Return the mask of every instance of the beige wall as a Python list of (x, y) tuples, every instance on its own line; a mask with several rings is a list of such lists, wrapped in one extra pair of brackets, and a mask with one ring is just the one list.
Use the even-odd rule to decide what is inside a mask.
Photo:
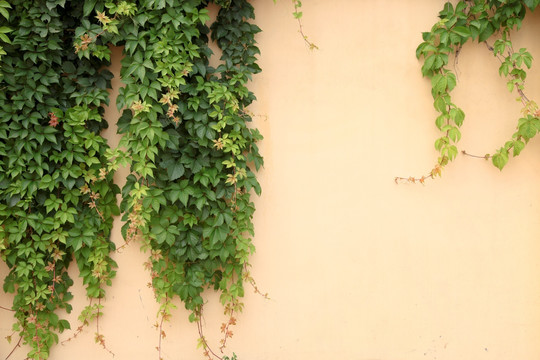
[[(421, 77), (419, 63), (413, 56), (422, 31), (430, 29), (444, 0), (313, 0), (304, 2), (304, 30), (321, 49), (310, 53), (297, 32), (290, 1), (256, 0), (257, 22), (264, 30), (259, 36), (262, 72), (251, 85), (259, 100), (251, 109), (260, 116), (254, 121), (266, 138), (260, 145), (267, 165), (259, 174), (264, 194), (256, 200), (257, 210), (255, 218), (257, 254), (253, 257), (253, 273), (261, 288), (271, 294), (269, 302), (248, 291), (245, 308), (229, 347), (241, 360), (312, 359), (408, 360), (443, 359), (535, 360), (540, 358), (540, 163), (540, 142), (536, 139), (501, 172), (486, 162), (460, 156), (447, 169), (441, 179), (422, 185), (394, 185), (393, 176), (422, 175), (430, 170), (437, 156), (432, 144), (437, 136), (429, 82)], [(459, 59), (459, 84), (453, 100), (467, 112), (460, 149), (480, 154), (493, 151), (512, 135), (520, 108), (497, 74), (498, 63), (482, 46), (468, 44)], [(156, 359), (157, 332), (153, 328), (157, 307), (148, 288), (149, 275), (141, 266), (145, 258), (135, 243), (115, 257), (120, 267), (113, 287), (108, 290), (105, 314), (99, 325), (117, 359)], [(179, 310), (166, 328), (167, 336), (163, 346), (165, 359), (203, 359), (196, 347), (196, 328), (187, 322), (187, 313)], [(112, 358), (93, 343), (93, 327), (71, 342), (53, 349), (51, 360)], [(535, 58), (540, 60), (540, 13), (535, 14), (514, 39), (518, 47), (527, 46)], [(216, 345), (221, 317), (215, 296), (211, 296), (206, 315), (207, 335)], [(539, 62), (530, 73), (528, 92), (532, 98), (540, 99)], [(83, 306), (81, 284), (76, 282), (72, 327)], [(0, 336), (6, 336), (11, 325), (10, 314), (0, 310)], [(11, 348), (4, 342), (0, 342), (0, 358), (4, 358)], [(11, 298), (1, 294), (0, 305), (9, 306)], [(19, 350), (12, 359), (23, 359), (24, 351)], [(115, 242), (122, 243), (117, 226)], [(7, 271), (0, 265), (0, 277)]]

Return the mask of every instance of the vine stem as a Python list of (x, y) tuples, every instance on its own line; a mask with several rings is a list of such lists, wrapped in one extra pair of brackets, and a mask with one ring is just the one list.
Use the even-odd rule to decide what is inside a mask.
[[(200, 312), (199, 311), (199, 316), (196, 323), (197, 323), (198, 332), (204, 348), (206, 352), (208, 352), (212, 354), (213, 356), (219, 360), (223, 360), (223, 358), (216, 354), (211, 348), (208, 344), (204, 336), (203, 330), (202, 319), (202, 308)], [(208, 357), (208, 353), (207, 354)]]
[(56, 264), (54, 261), (53, 274), (52, 286), (51, 295), (49, 301), (52, 301), (54, 297), (55, 290), (56, 278)]
[(104, 350), (105, 350), (114, 357), (115, 357), (115, 355), (107, 346), (105, 342), (104, 336), (100, 333), (99, 328), (99, 320), (101, 313), (101, 298), (98, 298), (98, 303), (96, 319), (96, 333), (97, 339)]
[(299, 26), (299, 31), (306, 44), (308, 45), (310, 50), (317, 49), (318, 49), (318, 46), (308, 40), (308, 38), (304, 33), (303, 29), (303, 25), (300, 19), (300, 18), (297, 19)]
[(220, 350), (222, 354), (225, 348), (226, 348), (226, 344), (228, 339), (232, 333), (229, 332), (229, 327), (235, 323), (233, 322), (234, 316), (234, 310), (231, 310), (230, 317), (224, 329), (223, 330), (224, 334), (225, 334), (223, 339), (222, 340), (222, 345), (220, 346)]
[(161, 316), (161, 319), (159, 327), (159, 332), (158, 351), (158, 359), (161, 360), (162, 360), (161, 351), (162, 353), (162, 342), (163, 336), (162, 332), (164, 319), (163, 313)]
[[(164, 338), (163, 325), (166, 315), (165, 308), (161, 313), (161, 318), (159, 326), (159, 331), (158, 352), (158, 356), (159, 356), (158, 360), (162, 360), (162, 355), (161, 357), (162, 351), (162, 339)], [(166, 296), (165, 301), (166, 305), (169, 301), (168, 296)]]
[(103, 215), (99, 210), (96, 203), (95, 199), (92, 199), (89, 206), (90, 208), (94, 208), (104, 223), (106, 221)]
[(521, 89), (517, 88), (517, 91), (521, 98), (524, 105), (530, 101), (528, 98)]
[(459, 80), (459, 70), (458, 66), (459, 62), (459, 56), (461, 53), (461, 52), (463, 45), (459, 44), (456, 48), (454, 59), (454, 71), (456, 75), (456, 80), (460, 81)]
[(0, 309), (8, 311), (15, 312), (15, 310), (11, 309), (6, 307), (0, 306)]
[[(102, 35), (108, 31), (104, 29), (103, 29), (93, 37), (92, 38), (88, 37), (87, 39), (83, 39), (84, 35), (88, 36), (85, 33), (80, 39), (82, 40), (82, 44), (79, 48), (75, 45), (75, 53), (77, 53), (82, 49), (83, 51), (87, 49), (89, 44), (93, 43)], [(110, 20), (114, 20), (113, 21), (117, 19), (118, 13)], [(83, 48), (84, 45), (87, 48)]]
[(303, 24), (301, 20), (301, 15), (300, 15), (298, 2), (295, 0), (293, 0), (295, 10), (294, 15), (296, 18), (298, 22), (299, 28), (299, 32), (301, 35), (303, 39), (308, 46), (310, 50), (319, 49), (318, 46), (313, 43), (309, 41), (307, 35), (305, 35), (303, 28)]
[[(530, 101), (526, 95), (523, 91), (523, 90), (518, 87), (515, 88), (520, 96), (521, 100), (524, 105)], [(484, 43), (489, 51), (493, 53), (494, 49), (491, 45), (489, 45), (487, 41), (484, 41)], [(501, 62), (501, 65), (504, 62), (500, 57), (498, 54), (493, 55)], [(514, 53), (513, 48), (513, 46), (510, 50), (509, 56), (513, 53)], [(516, 78), (515, 75), (514, 78)]]
[(99, 335), (99, 326), (100, 310), (101, 302), (101, 298), (98, 298), (98, 309), (96, 317), (96, 330)]
[(483, 159), (487, 160), (491, 158), (492, 158), (492, 156), (488, 154), (487, 154), (483, 156), (476, 155), (468, 153), (464, 150), (462, 152), (463, 156), (464, 155), (475, 158)]
[(17, 348), (21, 346), (21, 342), (23, 337), (22, 338), (22, 334), (19, 338), (18, 342), (17, 343), (11, 351), (7, 356), (5, 359), (6, 360), (8, 360), (10, 358)]
[[(78, 326), (77, 330), (75, 330), (72, 336), (71, 336), (67, 339), (60, 342), (61, 345), (65, 345), (65, 343), (69, 342), (74, 339), (78, 337), (79, 334), (81, 334), (84, 328), (84, 326), (88, 326), (89, 324), (85, 319), (80, 326)], [(92, 305), (93, 300), (91, 297), (89, 303), (88, 307), (91, 307)]]
[(268, 300), (270, 300), (268, 293), (262, 293), (258, 287), (256, 282), (250, 274), (249, 270), (248, 269), (248, 265), (251, 266), (250, 264), (246, 263), (245, 265), (244, 263), (244, 268), (245, 274), (244, 279), (247, 280), (254, 290), (255, 293), (259, 295)]
[(428, 174), (430, 175), (426, 175), (419, 178), (413, 177), (396, 177), (395, 176), (394, 181), (396, 184), (403, 183), (413, 183), (419, 182), (422, 184), (424, 184), (425, 180), (430, 179), (428, 178), (434, 179), (433, 173)]

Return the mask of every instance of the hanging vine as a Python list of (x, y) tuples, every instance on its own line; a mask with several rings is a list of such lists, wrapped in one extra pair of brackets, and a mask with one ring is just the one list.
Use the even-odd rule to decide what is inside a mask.
[[(78, 265), (90, 302), (79, 317), (84, 326), (97, 319), (95, 341), (107, 349), (99, 325), (106, 285), (110, 285), (117, 265), (111, 257), (115, 247), (110, 238), (113, 217), (122, 211), (125, 224), (122, 229), (126, 245), (136, 240), (149, 255), (146, 265), (158, 303), (159, 359), (164, 321), (169, 320), (176, 298), (181, 300), (199, 330), (199, 344), (208, 358), (223, 358), (224, 349), (243, 306), (244, 283), (251, 284), (260, 293), (249, 273), (249, 257), (255, 249), (250, 238), (254, 235), (252, 194), (262, 192), (254, 173), (264, 164), (256, 143), (263, 138), (257, 129), (248, 126), (252, 119), (247, 107), (256, 99), (246, 85), (260, 70), (255, 60), (259, 53), (254, 36), (261, 30), (253, 24), (254, 10), (247, 0), (214, 0), (220, 9), (216, 20), (209, 27), (208, 0), (75, 1), (57, 0), (0, 0), (0, 87), (0, 257), (9, 267), (3, 290), (16, 294), (11, 309), (15, 315), (14, 334), (18, 335), (13, 351), (21, 344), (30, 344), (29, 359), (48, 359), (51, 346), (58, 341), (58, 334), (71, 326), (56, 314), (56, 309), (70, 310), (72, 280), (66, 271), (73, 258)], [(102, 118), (112, 75), (108, 70), (111, 46), (123, 46), (122, 81), (117, 106), (124, 111), (117, 124), (122, 137), (119, 146), (112, 150), (100, 133), (108, 124)], [(218, 290), (227, 320), (221, 327), (223, 337), (217, 351), (205, 339), (202, 322), (205, 289)], [(116, 168), (128, 164), (131, 172), (123, 189), (120, 209), (116, 206), (116, 194), (121, 192), (112, 180)], [(222, 52), (217, 68), (210, 66), (210, 41), (214, 41)], [(300, 1), (294, 1), (296, 19), (301, 20)], [(311, 49), (316, 48), (302, 32), (302, 36)], [(71, 337), (81, 332), (80, 326)]]
[[(263, 164), (255, 142), (262, 138), (257, 130), (248, 128), (251, 118), (245, 109), (255, 98), (245, 85), (259, 69), (255, 62), (258, 52), (253, 39), (259, 28), (248, 22), (254, 15), (252, 6), (246, 1), (237, 1), (221, 9), (216, 21), (212, 26), (212, 36), (222, 51), (222, 63), (216, 70), (209, 65), (209, 50), (207, 2), (194, 0), (181, 2), (145, 2), (118, 23), (118, 37), (112, 36), (112, 42), (122, 43), (117, 39), (126, 39), (121, 74), (125, 86), (120, 92), (118, 106), (127, 108), (118, 123), (120, 132), (123, 136), (118, 149), (111, 151), (112, 169), (126, 159), (130, 162), (132, 171), (123, 190), (122, 210), (126, 221), (123, 232), (127, 242), (140, 235), (144, 248), (150, 255), (146, 266), (150, 270), (156, 298), (161, 305), (158, 325), (161, 341), (163, 320), (169, 318), (174, 299), (177, 295), (191, 313), (189, 320), (200, 324), (204, 301), (202, 294), (207, 287), (221, 291), (221, 301), (232, 325), (234, 314), (241, 311), (248, 258), (254, 249), (250, 239), (253, 234), (252, 218), (254, 207), (250, 199), (250, 189), (260, 193), (260, 187), (248, 162), (257, 169)], [(208, 357), (213, 353), (201, 333), (200, 343)], [(232, 333), (229, 329), (224, 335), (223, 345)]]
[[(431, 31), (422, 33), (423, 42), (417, 47), (416, 56), (423, 59), (422, 74), (431, 80), (434, 108), (439, 113), (435, 122), (438, 129), (442, 132), (442, 136), (436, 140), (435, 147), (440, 155), (433, 169), (426, 175), (419, 177), (395, 177), (396, 182), (424, 183), (428, 179), (440, 176), (444, 167), (458, 155), (457, 143), (461, 137), (460, 129), (465, 117), (463, 110), (453, 103), (450, 93), (457, 85), (456, 75), (450, 68), (449, 60), (452, 55), (456, 61), (464, 44), (469, 40), (481, 43), (499, 60), (499, 75), (506, 78), (508, 90), (517, 93), (518, 99), (523, 105), (521, 116), (518, 120), (515, 133), (502, 147), (490, 154), (482, 155), (474, 155), (462, 150), (464, 155), (490, 160), (500, 171), (507, 164), (510, 154), (515, 157), (519, 155), (526, 145), (540, 130), (540, 116), (537, 103), (526, 96), (525, 83), (527, 76), (526, 70), (532, 66), (532, 55), (524, 48), (515, 51), (510, 35), (512, 30), (519, 30), (528, 10), (533, 11), (539, 4), (540, 0), (462, 0), (454, 4), (448, 1), (439, 15), (440, 20), (432, 27)], [(490, 40), (496, 36), (496, 40)]]
[[(4, 291), (16, 294), (12, 307), (16, 321), (12, 331), (20, 337), (16, 344), (29, 344), (31, 348), (28, 357), (34, 359), (46, 359), (53, 344), (58, 342), (57, 333), (70, 328), (69, 323), (56, 315), (57, 308), (71, 312), (69, 287), (74, 282), (68, 277), (67, 269), (72, 259), (76, 261), (89, 298), (99, 300), (105, 296), (104, 285), (110, 285), (116, 265), (109, 255), (115, 246), (110, 240), (112, 216), (119, 213), (115, 195), (120, 190), (112, 183), (112, 175), (105, 172), (107, 161), (104, 154), (108, 147), (105, 140), (98, 134), (108, 124), (102, 119), (103, 105), (107, 103), (111, 74), (102, 68), (108, 61), (81, 59), (77, 58), (71, 48), (73, 34), (71, 29), (83, 19), (82, 2), (14, 0), (10, 2), (9, 18), (2, 10), (4, 18), (0, 29), (11, 28), (10, 41), (4, 41), (1, 66), (0, 121), (0, 255), (10, 270), (4, 281)], [(0, 9), (8, 8), (0, 2)]]
[[(10, 28), (6, 26), (1, 26), (0, 29), (0, 60), (2, 56), (6, 54), (6, 53), (1, 45), (1, 43), (10, 43), (10, 38), (6, 35), (11, 32)], [(9, 9), (11, 9), (11, 7), (7, 1), (3, 0), (1, 0), (0, 3), (0, 16), (1, 16), (5, 19), (9, 19)]]

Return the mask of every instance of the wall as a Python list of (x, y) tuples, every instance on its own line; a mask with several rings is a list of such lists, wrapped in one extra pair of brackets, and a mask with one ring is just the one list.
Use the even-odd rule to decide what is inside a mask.
[[(271, 295), (268, 301), (247, 291), (245, 311), (228, 346), (241, 360), (302, 359), (418, 360), (423, 359), (540, 359), (540, 186), (540, 142), (535, 140), (501, 172), (486, 162), (460, 155), (445, 171), (442, 178), (422, 185), (395, 185), (394, 177), (426, 174), (438, 157), (432, 145), (438, 134), (435, 127), (429, 80), (421, 78), (420, 65), (414, 55), (422, 31), (429, 30), (444, 0), (313, 0), (304, 2), (304, 30), (321, 49), (310, 53), (299, 36), (290, 1), (256, 0), (263, 73), (255, 77), (252, 88), (259, 100), (251, 109), (256, 113), (255, 124), (266, 138), (260, 145), (267, 165), (259, 174), (264, 194), (256, 200), (257, 210), (255, 220), (257, 253), (253, 257), (253, 273), (260, 287)], [(470, 43), (462, 50), (457, 67), (460, 80), (453, 99), (467, 113), (459, 149), (482, 155), (499, 147), (512, 135), (521, 108), (498, 75), (498, 61), (482, 46)], [(158, 335), (153, 326), (157, 309), (147, 284), (150, 276), (142, 267), (145, 257), (134, 244), (115, 256), (120, 268), (105, 304), (105, 314), (99, 325), (117, 359), (156, 359)], [(203, 359), (196, 347), (197, 330), (187, 322), (187, 312), (179, 310), (165, 328), (167, 335), (163, 345), (165, 359)], [(94, 343), (92, 326), (75, 339), (53, 349), (51, 360), (113, 358)], [(539, 59), (540, 12), (529, 17), (522, 31), (514, 36), (517, 47), (526, 46)], [(205, 316), (208, 338), (217, 345), (221, 316), (214, 296), (210, 299)], [(527, 90), (531, 98), (540, 99), (538, 62), (531, 72)], [(11, 321), (9, 312), (0, 311), (0, 336), (8, 335)], [(87, 304), (79, 299), (73, 302), (72, 326), (76, 328), (76, 315)], [(6, 356), (12, 347), (3, 340), (0, 344), (0, 359)], [(1, 295), (0, 304), (9, 307), (11, 296)], [(113, 128), (107, 134), (113, 146), (117, 140)], [(11, 359), (23, 359), (24, 351), (18, 350)], [(83, 294), (80, 281), (72, 291)], [(122, 243), (118, 226), (114, 241)], [(114, 109), (109, 109), (109, 119), (114, 122)], [(5, 265), (0, 266), (0, 277), (6, 274)]]

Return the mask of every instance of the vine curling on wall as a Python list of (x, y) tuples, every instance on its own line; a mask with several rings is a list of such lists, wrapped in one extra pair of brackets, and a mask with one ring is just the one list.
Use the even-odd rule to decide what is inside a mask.
[(463, 110), (453, 103), (450, 93), (457, 85), (456, 75), (451, 69), (450, 59), (452, 55), (456, 62), (462, 48), (467, 41), (478, 41), (499, 60), (499, 75), (506, 78), (508, 90), (517, 93), (518, 99), (523, 105), (521, 116), (518, 120), (516, 130), (510, 140), (492, 154), (474, 155), (461, 151), (465, 155), (490, 160), (500, 171), (507, 163), (510, 156), (518, 156), (528, 143), (540, 130), (540, 112), (537, 103), (527, 97), (525, 89), (526, 71), (532, 67), (532, 55), (524, 48), (515, 50), (511, 40), (511, 32), (520, 29), (528, 11), (534, 11), (540, 3), (540, 0), (464, 0), (455, 2), (447, 1), (439, 15), (440, 20), (434, 24), (430, 31), (422, 34), (423, 42), (417, 47), (416, 56), (423, 59), (422, 74), (431, 80), (434, 108), (439, 114), (434, 122), (443, 135), (435, 141), (435, 147), (439, 154), (438, 161), (429, 173), (420, 177), (395, 177), (396, 182), (423, 183), (428, 179), (440, 176), (444, 167), (458, 155), (457, 143), (461, 137), (460, 129), (465, 117)]
[(57, 333), (69, 328), (69, 324), (55, 313), (58, 308), (71, 312), (69, 287), (73, 283), (66, 272), (70, 263), (74, 257), (86, 287), (87, 296), (97, 301), (88, 308), (96, 315), (100, 308), (99, 300), (104, 296), (104, 285), (109, 285), (116, 266), (110, 255), (115, 246), (110, 240), (112, 216), (119, 213), (115, 195), (120, 191), (112, 181), (112, 173), (105, 173), (107, 142), (98, 134), (107, 124), (102, 120), (103, 104), (107, 102), (111, 74), (102, 68), (105, 63), (96, 59), (80, 59), (72, 51), (73, 28), (82, 20), (82, 5), (70, 4), (60, 5), (61, 1), (10, 1), (10, 13), (2, 21), (2, 29), (11, 28), (10, 41), (3, 44), (4, 52), (0, 66), (1, 73), (0, 112), (0, 223), (0, 255), (10, 269), (3, 286), (4, 290), (15, 294), (12, 307), (16, 321), (13, 329), (23, 342), (32, 345), (28, 358), (43, 359), (48, 357), (50, 346), (58, 341)]
[[(0, 256), (10, 269), (2, 288), (15, 295), (12, 307), (16, 321), (13, 327), (14, 350), (22, 343), (30, 345), (29, 359), (46, 359), (59, 334), (71, 326), (57, 315), (58, 308), (70, 312), (71, 283), (67, 270), (73, 258), (77, 264), (90, 302), (79, 317), (84, 325), (97, 318), (95, 341), (108, 349), (99, 327), (105, 288), (115, 276), (114, 245), (110, 238), (113, 216), (122, 213), (125, 224), (122, 230), (126, 244), (137, 238), (150, 256), (146, 264), (157, 301), (161, 304), (158, 323), (160, 359), (163, 321), (169, 318), (177, 296), (191, 313), (189, 320), (198, 324), (201, 345), (209, 359), (222, 357), (210, 348), (202, 331), (203, 291), (208, 288), (218, 290), (228, 321), (222, 325), (221, 353), (243, 306), (244, 282), (254, 284), (249, 272), (249, 256), (254, 252), (251, 193), (262, 191), (254, 173), (264, 164), (256, 144), (263, 136), (248, 124), (252, 117), (247, 107), (256, 97), (245, 86), (260, 69), (255, 60), (259, 53), (254, 37), (261, 30), (250, 21), (255, 17), (253, 7), (245, 0), (214, 0), (221, 10), (210, 28), (206, 0), (75, 1), (57, 0), (0, 0), (0, 82)], [(121, 78), (123, 82), (116, 105), (124, 111), (117, 124), (122, 137), (118, 148), (111, 149), (100, 133), (107, 125), (103, 115), (112, 76), (108, 69), (111, 45), (123, 47)], [(131, 170), (123, 190), (120, 209), (115, 202), (119, 188), (113, 183), (113, 172), (125, 163)], [(211, 39), (222, 51), (219, 67), (209, 66)], [(300, 20), (299, 1), (294, 1), (296, 17)]]

